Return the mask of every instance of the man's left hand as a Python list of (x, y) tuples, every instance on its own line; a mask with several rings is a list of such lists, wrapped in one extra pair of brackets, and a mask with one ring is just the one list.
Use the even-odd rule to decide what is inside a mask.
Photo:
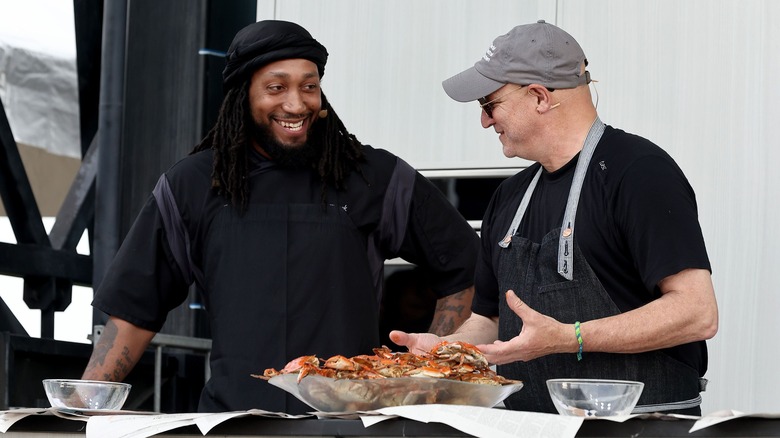
[(498, 340), (491, 344), (476, 345), (484, 354), (490, 363), (497, 364), (504, 364), (517, 361), (529, 361), (553, 353), (570, 352), (576, 352), (578, 348), (573, 326), (561, 323), (553, 318), (542, 314), (532, 309), (516, 296), (512, 290), (508, 290), (506, 294), (507, 304), (522, 321), (523, 325), (519, 334), (508, 341), (502, 341)]

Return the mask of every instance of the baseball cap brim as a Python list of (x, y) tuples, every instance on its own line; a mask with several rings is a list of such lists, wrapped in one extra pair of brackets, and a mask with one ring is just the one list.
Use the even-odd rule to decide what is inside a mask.
[(474, 101), (490, 94), (502, 87), (504, 83), (496, 81), (485, 76), (478, 72), (474, 66), (464, 71), (443, 81), (442, 85), (448, 96), (454, 100), (461, 102), (467, 102)]

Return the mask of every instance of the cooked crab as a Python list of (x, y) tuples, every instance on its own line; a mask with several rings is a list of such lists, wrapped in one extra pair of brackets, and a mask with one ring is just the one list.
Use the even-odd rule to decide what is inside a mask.
[(484, 356), (474, 345), (464, 342), (459, 341), (453, 342), (443, 341), (435, 346), (430, 350), (429, 354), (438, 360), (451, 361), (461, 365), (465, 364), (473, 366), (477, 368), (488, 368), (488, 361)]
[(490, 368), (484, 355), (473, 345), (463, 342), (449, 342), (445, 341), (432, 348), (427, 354), (419, 355), (408, 352), (393, 352), (386, 345), (373, 349), (374, 355), (359, 355), (349, 358), (338, 354), (323, 361), (315, 356), (302, 356), (291, 361), (280, 371), (270, 368), (265, 370), (263, 376), (251, 375), (255, 377), (269, 379), (280, 374), (297, 374), (298, 383), (307, 375), (316, 375), (339, 380), (355, 380), (412, 377), (423, 377), (456, 380), (472, 383), (499, 385), (518, 383), (498, 375)]

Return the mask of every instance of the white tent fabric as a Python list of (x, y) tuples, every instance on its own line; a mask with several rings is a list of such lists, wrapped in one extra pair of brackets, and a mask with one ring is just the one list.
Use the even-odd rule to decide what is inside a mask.
[(73, 14), (72, 2), (57, 0), (27, 0), (23, 1), (0, 0), (0, 95), (16, 142), (42, 148), (53, 154), (80, 158), (79, 110)]

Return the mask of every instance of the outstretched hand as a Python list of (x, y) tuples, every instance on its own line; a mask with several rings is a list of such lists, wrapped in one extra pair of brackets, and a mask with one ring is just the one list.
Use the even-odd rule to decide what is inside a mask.
[(432, 348), (443, 340), (443, 339), (436, 335), (429, 333), (408, 333), (397, 330), (392, 330), (389, 335), (391, 341), (400, 346), (407, 347), (408, 351), (415, 354), (428, 353)]
[(506, 294), (507, 306), (522, 320), (523, 325), (519, 334), (508, 341), (496, 341), (491, 344), (477, 345), (491, 364), (504, 364), (517, 361), (529, 361), (549, 354), (556, 353), (568, 352), (573, 339), (576, 345), (573, 328), (568, 332), (569, 326), (536, 311), (519, 299), (513, 291), (509, 290)]

